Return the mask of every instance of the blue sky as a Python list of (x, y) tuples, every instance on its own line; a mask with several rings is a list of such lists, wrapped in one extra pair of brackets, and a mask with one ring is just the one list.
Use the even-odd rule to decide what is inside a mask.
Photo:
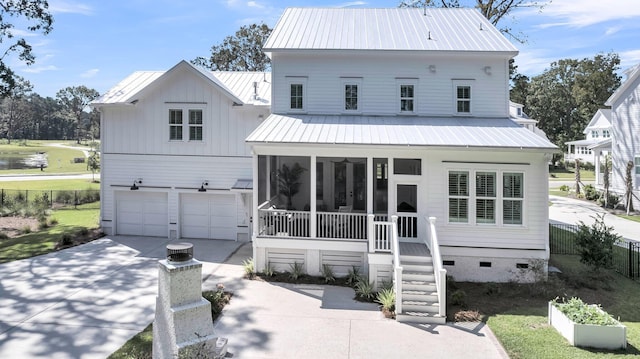
[[(84, 85), (103, 93), (133, 72), (139, 70), (167, 70), (180, 61), (209, 55), (211, 46), (218, 43), (244, 25), (263, 22), (273, 27), (285, 7), (293, 6), (354, 7), (396, 7), (399, 1), (395, 0), (354, 1), (350, 2), (274, 0), (110, 0), (48, 0), (54, 16), (54, 30), (48, 35), (27, 36), (27, 40), (33, 45), (36, 62), (32, 67), (24, 65), (14, 58), (7, 59), (15, 71), (33, 84), (35, 91), (41, 95), (54, 97), (57, 91), (68, 86)], [(527, 44), (513, 43), (521, 50), (516, 59), (519, 72), (529, 76), (539, 75), (553, 60), (592, 57), (598, 53), (616, 52), (621, 56), (623, 70), (640, 62), (640, 0), (554, 0), (541, 11), (524, 8), (513, 14), (515, 20), (511, 25), (513, 29), (527, 35)]]

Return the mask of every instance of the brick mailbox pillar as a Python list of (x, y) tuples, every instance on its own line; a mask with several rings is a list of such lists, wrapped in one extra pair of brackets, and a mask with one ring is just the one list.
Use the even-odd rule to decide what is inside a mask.
[(202, 263), (193, 258), (193, 245), (189, 243), (179, 243), (167, 245), (167, 259), (159, 261), (158, 295), (156, 299), (156, 308), (153, 326), (153, 359), (173, 359), (181, 357), (204, 357), (219, 357), (227, 354), (220, 352), (223, 348), (217, 348), (215, 343), (223, 341), (226, 348), (226, 340), (216, 340), (213, 327), (210, 302), (202, 297), (201, 281), (202, 275)]

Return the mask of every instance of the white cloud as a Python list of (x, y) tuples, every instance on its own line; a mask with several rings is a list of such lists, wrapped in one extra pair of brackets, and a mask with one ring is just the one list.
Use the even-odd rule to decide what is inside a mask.
[(340, 8), (344, 8), (358, 6), (362, 6), (367, 4), (367, 2), (363, 1), (350, 1), (352, 2), (348, 2), (336, 5), (335, 7)]
[(246, 5), (249, 7), (260, 9), (266, 8), (265, 7), (265, 6), (255, 1), (248, 1)]
[[(640, 7), (637, 0), (617, 0), (614, 2), (598, 0), (582, 0), (578, 2), (574, 0), (553, 0), (545, 6), (540, 15), (557, 19), (541, 25), (543, 28), (555, 26), (562, 26), (583, 27), (609, 21), (640, 17)], [(532, 11), (528, 14), (533, 15)]]
[(620, 26), (614, 26), (612, 27), (608, 27), (605, 32), (605, 36), (609, 36), (614, 34), (620, 31), (622, 27)]
[(640, 63), (640, 49), (634, 49), (636, 50), (631, 50), (620, 52), (619, 54), (621, 61), (621, 67), (623, 70), (630, 67), (634, 66)]
[(85, 78), (91, 78), (98, 74), (100, 70), (96, 68), (85, 71), (81, 75), (80, 73), (80, 77)]
[(50, 0), (49, 3), (49, 8), (52, 13), (69, 13), (87, 15), (93, 15), (93, 9), (91, 6), (81, 3), (72, 1), (58, 0)]
[(26, 66), (21, 70), (26, 73), (38, 74), (44, 72), (52, 71), (56, 71), (60, 69), (54, 65), (39, 66), (35, 65), (36, 66)]

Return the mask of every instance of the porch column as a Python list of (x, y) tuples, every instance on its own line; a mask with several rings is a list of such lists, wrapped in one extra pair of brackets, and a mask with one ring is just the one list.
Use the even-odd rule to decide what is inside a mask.
[(316, 216), (317, 208), (317, 201), (316, 197), (317, 191), (317, 165), (316, 163), (317, 159), (317, 155), (311, 155), (310, 162), (310, 222), (309, 220), (310, 228), (309, 233), (311, 238), (316, 238), (317, 234), (317, 214)]
[(371, 155), (366, 158), (366, 167), (368, 170), (368, 177), (366, 182), (367, 184), (367, 204), (366, 213), (371, 214), (375, 211), (373, 209), (374, 201), (374, 190), (373, 190), (376, 178), (376, 169), (374, 165), (373, 158)]
[(388, 158), (388, 181), (387, 179), (388, 187), (387, 191), (388, 195), (388, 199), (387, 203), (388, 207), (387, 211), (388, 219), (390, 221), (392, 214), (396, 213), (397, 208), (393, 208), (394, 205), (397, 206), (396, 201), (397, 200), (396, 195), (396, 186), (394, 172), (394, 158)]
[[(258, 156), (252, 149), (252, 169), (253, 187), (252, 206), (251, 215), (252, 237), (259, 232), (259, 215), (258, 213), (259, 199), (258, 191), (259, 185)], [(255, 260), (255, 252), (253, 257)], [(249, 238), (253, 241), (255, 239)], [(270, 186), (266, 186), (267, 188)]]

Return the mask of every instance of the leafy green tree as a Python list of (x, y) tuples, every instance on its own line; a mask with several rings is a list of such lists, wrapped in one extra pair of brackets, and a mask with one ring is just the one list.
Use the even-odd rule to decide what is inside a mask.
[[(45, 0), (4, 0), (0, 2), (0, 99), (11, 95), (12, 90), (20, 80), (19, 78), (9, 66), (14, 61), (9, 58), (13, 54), (17, 55), (18, 60), (29, 65), (35, 64), (35, 57), (32, 52), (32, 46), (24, 39), (32, 33), (41, 33), (45, 35), (52, 31), (53, 17), (48, 9), (48, 2)], [(8, 20), (16, 20), (14, 25)]]
[(536, 8), (541, 10), (549, 1), (523, 0), (402, 0), (399, 5), (401, 7), (440, 7), (447, 8), (468, 7), (472, 6), (476, 8), (495, 26), (504, 34), (510, 36), (515, 40), (522, 43), (526, 42), (526, 38), (524, 34), (520, 33), (514, 33), (512, 28), (503, 21), (515, 10), (521, 8)]
[(33, 88), (30, 82), (21, 77), (16, 76), (14, 85), (8, 92), (2, 102), (0, 109), (0, 122), (2, 125), (2, 131), (6, 136), (9, 144), (25, 125), (30, 114), (31, 110), (27, 99)]
[(530, 79), (525, 75), (517, 73), (512, 77), (511, 83), (510, 96), (511, 101), (524, 105), (526, 104), (529, 88)]
[(56, 96), (64, 112), (66, 112), (75, 124), (75, 137), (78, 144), (79, 144), (84, 133), (82, 126), (84, 117), (86, 116), (85, 110), (90, 102), (98, 97), (99, 93), (94, 89), (87, 88), (86, 86), (78, 86), (76, 87), (68, 87), (57, 92)]
[(97, 151), (92, 151), (87, 160), (87, 166), (90, 171), (91, 169), (92, 175), (92, 181), (95, 182), (95, 174), (100, 168), (100, 159), (99, 155)]
[(620, 84), (620, 78), (616, 72), (619, 67), (620, 60), (618, 55), (614, 53), (596, 55), (593, 59), (587, 58), (581, 60), (565, 59), (552, 63), (550, 68), (532, 79), (529, 84), (525, 104), (528, 115), (539, 121), (538, 126), (546, 133), (550, 140), (561, 148), (565, 148), (565, 142), (583, 138), (583, 130), (597, 110), (603, 107), (605, 102)]
[(580, 221), (578, 230), (575, 237), (579, 255), (581, 262), (591, 267), (596, 271), (602, 268), (611, 268), (613, 264), (613, 255), (614, 245), (620, 241), (621, 237), (613, 231), (613, 227), (605, 225), (604, 220), (605, 213), (593, 217), (595, 221), (591, 226), (587, 226), (584, 222)]
[(262, 50), (263, 46), (272, 30), (266, 24), (253, 24), (248, 26), (243, 26), (232, 36), (228, 36), (223, 40), (222, 44), (214, 45), (211, 49), (211, 54), (209, 58), (199, 57), (191, 61), (191, 63), (208, 68), (215, 71), (266, 71), (270, 69), (270, 59), (266, 56)]

